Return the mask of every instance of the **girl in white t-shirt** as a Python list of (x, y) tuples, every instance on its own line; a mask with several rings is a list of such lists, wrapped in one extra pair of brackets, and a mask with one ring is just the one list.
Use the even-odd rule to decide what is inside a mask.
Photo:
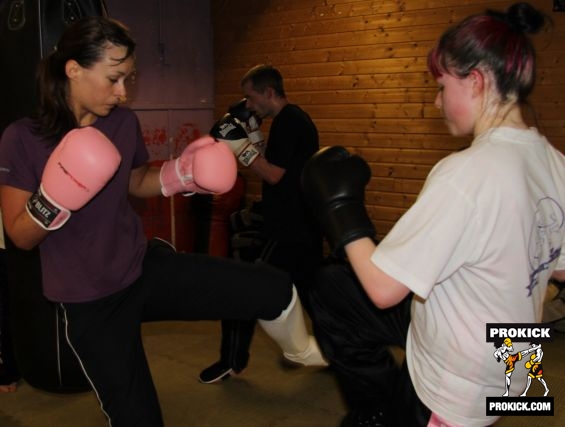
[[(486, 397), (502, 397), (506, 384), (505, 365), (493, 358), (494, 346), (485, 340), (486, 323), (531, 323), (541, 321), (543, 299), (549, 278), (565, 279), (565, 256), (561, 252), (565, 237), (565, 157), (524, 121), (520, 111), (535, 83), (535, 51), (526, 34), (538, 32), (546, 22), (545, 16), (528, 4), (519, 2), (504, 12), (489, 11), (467, 18), (443, 34), (429, 55), (429, 68), (439, 87), (435, 102), (451, 134), (457, 136), (474, 135), (471, 146), (444, 159), (433, 168), (416, 202), (377, 246), (372, 239), (372, 226), (363, 203), (363, 192), (370, 175), (362, 160), (340, 147), (332, 147), (316, 154), (305, 168), (303, 184), (334, 250), (344, 249), (351, 266), (332, 266), (321, 272), (312, 300), (315, 329), (321, 348), (333, 368), (350, 409), (341, 426), (428, 425), (464, 426), (469, 427), (491, 425), (497, 417), (486, 415)], [(388, 351), (389, 344), (406, 348), (405, 366), (399, 371)], [(524, 391), (526, 377), (514, 374), (509, 395), (517, 396)]]

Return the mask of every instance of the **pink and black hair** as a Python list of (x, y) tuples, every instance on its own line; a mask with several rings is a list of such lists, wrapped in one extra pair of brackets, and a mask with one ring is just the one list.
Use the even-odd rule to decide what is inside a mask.
[(535, 50), (527, 35), (539, 32), (545, 24), (547, 17), (527, 3), (518, 3), (511, 6), (506, 13), (490, 10), (480, 14), (470, 16), (444, 33), (428, 56), (428, 67), (434, 78), (446, 73), (463, 78), (469, 75), (473, 69), (488, 70), (495, 76), (497, 88), (503, 100), (507, 100), (510, 95), (515, 95), (520, 103), (524, 103), (533, 89), (535, 82), (536, 57)]

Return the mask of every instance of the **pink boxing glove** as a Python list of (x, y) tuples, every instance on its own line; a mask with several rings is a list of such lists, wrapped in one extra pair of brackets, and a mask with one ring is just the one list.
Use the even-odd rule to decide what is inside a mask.
[(237, 165), (232, 152), (225, 143), (216, 141), (210, 136), (205, 136), (189, 144), (178, 158), (163, 163), (160, 172), (161, 191), (164, 196), (171, 196), (178, 193), (189, 195), (196, 193), (208, 194), (213, 193), (220, 194), (229, 191), (235, 183), (237, 176)]
[(91, 126), (70, 130), (59, 143), (50, 156), (45, 166), (40, 187), (28, 200), (26, 208), (32, 219), (46, 230), (54, 230), (60, 228), (69, 218), (72, 211), (80, 209), (90, 201), (107, 183), (113, 177), (121, 162), (121, 156), (114, 144), (101, 132)]

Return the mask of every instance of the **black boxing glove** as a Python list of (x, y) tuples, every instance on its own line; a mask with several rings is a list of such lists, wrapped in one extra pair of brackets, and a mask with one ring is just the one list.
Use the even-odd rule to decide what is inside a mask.
[(261, 118), (256, 115), (253, 111), (249, 110), (246, 106), (247, 100), (244, 98), (239, 101), (231, 105), (228, 110), (228, 113), (239, 121), (247, 133), (249, 139), (253, 146), (261, 152), (261, 154), (264, 154), (265, 142), (263, 134), (259, 128), (262, 122)]
[(364, 237), (374, 238), (376, 231), (374, 225), (369, 217), (364, 204), (364, 193), (371, 176), (371, 171), (368, 164), (359, 156), (350, 154), (345, 148), (338, 146), (332, 146), (320, 150), (309, 159), (304, 168), (301, 176), (303, 193), (315, 216), (319, 219), (321, 228), (334, 253), (342, 249), (346, 244)]
[[(247, 102), (246, 98), (244, 98), (232, 104), (228, 108), (228, 113), (237, 119), (241, 122), (246, 122), (255, 114), (246, 107)], [(259, 121), (259, 125), (261, 124)]]
[(217, 140), (225, 142), (230, 148), (240, 163), (245, 166), (250, 166), (260, 153), (253, 145), (250, 141), (246, 132), (238, 120), (235, 119), (231, 114), (227, 113), (218, 121), (213, 125), (210, 131), (210, 135)]

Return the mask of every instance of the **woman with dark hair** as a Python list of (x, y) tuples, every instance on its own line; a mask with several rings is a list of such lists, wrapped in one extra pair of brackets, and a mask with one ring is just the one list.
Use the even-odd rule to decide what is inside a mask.
[[(537, 130), (527, 125), (520, 111), (535, 83), (535, 52), (527, 35), (537, 33), (545, 23), (545, 16), (528, 4), (519, 2), (504, 12), (489, 11), (468, 17), (443, 34), (429, 55), (429, 68), (439, 87), (434, 105), (441, 111), (451, 135), (473, 135), (472, 146), (446, 157), (432, 169), (416, 202), (401, 218), (377, 246), (370, 237), (371, 223), (364, 206), (363, 191), (371, 172), (366, 162), (337, 146), (318, 152), (306, 167), (302, 182), (334, 249), (345, 249), (351, 267), (335, 266), (322, 270), (312, 296), (315, 332), (324, 353), (337, 376), (351, 410), (344, 420), (342, 426), (484, 426), (493, 424), (498, 417), (486, 415), (486, 397), (501, 397), (506, 391), (505, 364), (493, 357), (493, 343), (486, 342), (485, 333), (487, 323), (540, 323), (546, 286), (551, 277), (561, 281), (565, 276), (565, 255), (560, 251), (565, 241), (565, 156), (553, 147)], [(406, 349), (405, 364), (399, 370), (388, 348), (392, 344)], [(518, 396), (525, 388), (526, 376), (513, 378), (510, 395)]]
[(235, 183), (237, 168), (234, 155), (226, 144), (206, 136), (190, 143), (178, 158), (165, 162), (160, 168), (147, 165), (149, 157), (137, 118), (132, 111), (119, 105), (126, 99), (125, 82), (134, 70), (134, 43), (127, 28), (117, 21), (98, 16), (77, 21), (65, 31), (53, 52), (44, 59), (40, 68), (40, 109), (37, 117), (16, 121), (4, 131), (0, 147), (0, 199), (5, 229), (12, 242), (19, 248), (29, 249), (38, 245), (40, 250), (43, 292), (48, 299), (56, 303), (66, 326), (66, 337), (112, 426), (159, 426), (163, 424), (160, 408), (142, 344), (140, 322), (163, 320), (257, 319), (267, 333), (277, 341), (284, 353), (296, 357), (309, 352), (310, 341), (293, 284), (286, 273), (264, 265), (246, 264), (222, 258), (176, 252), (172, 246), (157, 238), (147, 242), (139, 219), (128, 201), (128, 196), (145, 197), (164, 195), (227, 192)]

